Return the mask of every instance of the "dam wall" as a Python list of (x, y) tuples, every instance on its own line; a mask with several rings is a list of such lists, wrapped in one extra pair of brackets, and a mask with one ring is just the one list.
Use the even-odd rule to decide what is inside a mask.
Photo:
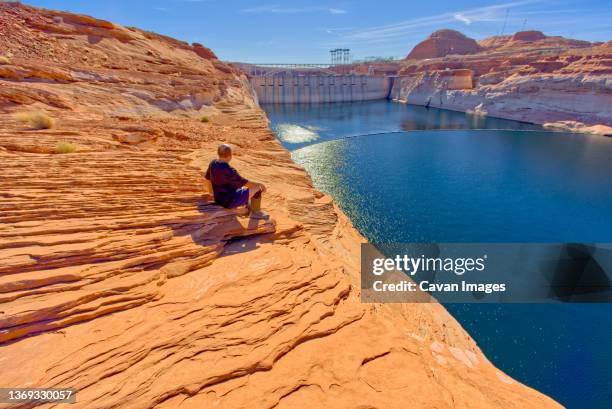
[(362, 101), (382, 99), (388, 98), (393, 82), (393, 77), (358, 75), (336, 75), (314, 74), (300, 75), (281, 73), (272, 75), (256, 76), (251, 77), (250, 81), (260, 103), (321, 103)]

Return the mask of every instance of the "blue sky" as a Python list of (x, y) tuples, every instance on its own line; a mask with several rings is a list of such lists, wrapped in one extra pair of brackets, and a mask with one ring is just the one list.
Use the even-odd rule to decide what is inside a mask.
[(371, 1), (331, 0), (280, 1), (268, 0), (114, 0), (92, 1), (57, 0), (25, 0), (26, 4), (87, 14), (122, 24), (139, 27), (191, 42), (200, 42), (214, 50), (222, 60), (265, 63), (328, 62), (330, 48), (350, 48), (352, 56), (357, 59), (372, 56), (405, 56), (413, 46), (437, 29), (452, 28), (478, 39), (501, 33), (506, 20), (505, 33), (528, 29), (538, 29), (550, 35), (560, 35), (593, 41), (606, 41), (612, 39), (612, 0), (512, 0), (492, 1), (470, 0), (459, 1), (407, 0)]

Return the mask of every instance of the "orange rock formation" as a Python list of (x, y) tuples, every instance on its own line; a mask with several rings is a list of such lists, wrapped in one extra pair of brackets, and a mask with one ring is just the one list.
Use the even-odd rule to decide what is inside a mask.
[[(558, 408), (554, 401), (515, 381), (496, 369), (443, 307), (437, 304), (367, 305), (359, 303), (359, 235), (328, 197), (316, 191), (304, 169), (294, 164), (268, 128), (265, 115), (254, 102), (244, 77), (204, 47), (87, 17), (0, 2), (0, 49), (7, 59), (0, 67), (0, 291), (0, 385), (16, 387), (70, 387), (78, 389), (76, 408), (343, 408)], [(202, 171), (221, 141), (236, 146), (236, 166), (248, 177), (269, 185), (264, 204), (274, 221), (252, 221), (238, 210), (227, 210), (214, 205), (203, 186)], [(55, 128), (34, 130), (14, 119), (14, 112), (42, 110), (57, 120)], [(76, 153), (55, 154), (61, 141), (75, 145)]]
[[(612, 82), (612, 48), (609, 42), (604, 44), (546, 36), (538, 31), (527, 31), (508, 36), (496, 36), (480, 41), (478, 49), (467, 50), (464, 46), (466, 40), (455, 35), (443, 46), (445, 50), (455, 49), (461, 51), (420, 53), (425, 44), (435, 44), (429, 39), (418, 45), (400, 65), (392, 94), (395, 99), (414, 104), (431, 106), (541, 124), (573, 130), (612, 135), (612, 94), (609, 87)], [(466, 86), (463, 90), (445, 86), (458, 81), (440, 81), (441, 77), (456, 75), (467, 69), (473, 72), (473, 86)]]
[(444, 57), (449, 54), (458, 55), (476, 53), (483, 50), (476, 41), (455, 30), (443, 29), (445, 30), (439, 30), (433, 33), (424, 41), (416, 45), (406, 58), (409, 59), (422, 59)]

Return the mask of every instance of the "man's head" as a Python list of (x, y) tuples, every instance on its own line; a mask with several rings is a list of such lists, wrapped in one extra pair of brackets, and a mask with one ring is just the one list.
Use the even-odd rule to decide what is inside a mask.
[(228, 162), (232, 159), (232, 150), (230, 145), (226, 144), (222, 144), (218, 147), (217, 151), (219, 159)]

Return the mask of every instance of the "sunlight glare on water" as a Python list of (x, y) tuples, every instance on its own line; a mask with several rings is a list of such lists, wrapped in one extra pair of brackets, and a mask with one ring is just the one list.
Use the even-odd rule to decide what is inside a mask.
[(296, 144), (316, 141), (319, 137), (316, 127), (306, 126), (302, 126), (291, 124), (280, 124), (274, 127), (275, 132), (280, 140), (287, 143)]

